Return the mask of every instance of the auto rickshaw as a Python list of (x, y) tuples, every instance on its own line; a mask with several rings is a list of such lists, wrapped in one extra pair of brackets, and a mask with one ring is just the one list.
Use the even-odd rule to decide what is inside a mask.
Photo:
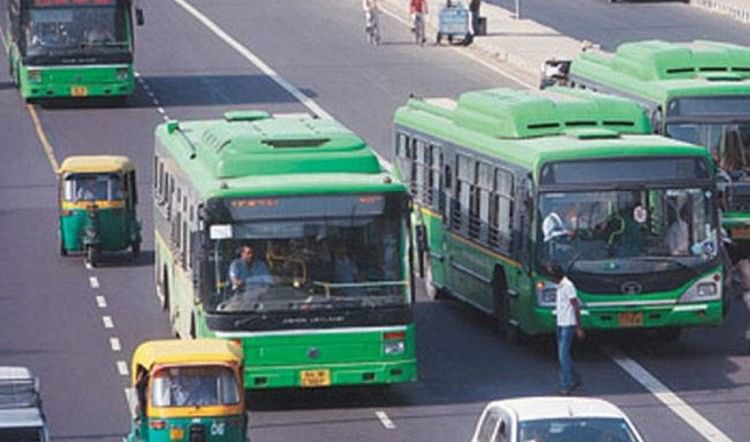
[(132, 430), (125, 441), (133, 442), (182, 441), (189, 442), (247, 441), (247, 419), (245, 408), (242, 366), (243, 356), (240, 345), (232, 341), (208, 339), (186, 340), (174, 340), (147, 341), (138, 347), (133, 355), (132, 368), (131, 413), (133, 417)]
[(130, 248), (134, 257), (140, 253), (141, 237), (140, 233), (141, 227), (136, 215), (137, 196), (135, 171), (132, 163), (126, 156), (97, 155), (70, 156), (64, 160), (58, 171), (59, 197), (59, 219), (60, 251), (61, 255), (67, 255), (72, 252), (84, 253), (89, 264), (96, 266), (102, 251), (119, 251)]

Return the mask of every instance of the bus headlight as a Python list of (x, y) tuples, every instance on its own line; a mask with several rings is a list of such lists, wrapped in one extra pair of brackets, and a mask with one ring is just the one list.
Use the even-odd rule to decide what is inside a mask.
[(29, 69), (27, 72), (27, 77), (30, 83), (40, 83), (42, 80), (42, 75), (41, 70), (33, 69)]
[(130, 73), (130, 72), (129, 68), (118, 68), (116, 71), (116, 77), (118, 81), (124, 81), (128, 80)]
[(697, 302), (720, 299), (722, 293), (721, 280), (721, 276), (719, 273), (702, 278), (696, 282), (680, 297), (679, 303)]
[(385, 355), (394, 355), (403, 354), (405, 351), (405, 345), (404, 341), (392, 341), (390, 342), (385, 342), (383, 349)]
[(554, 307), (556, 303), (556, 293), (557, 289), (555, 284), (547, 281), (538, 281), (536, 284), (536, 291), (537, 305), (541, 307)]

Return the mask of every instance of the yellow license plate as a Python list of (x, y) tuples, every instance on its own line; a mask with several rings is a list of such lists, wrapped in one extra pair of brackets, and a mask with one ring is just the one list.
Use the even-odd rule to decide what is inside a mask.
[(74, 97), (84, 97), (88, 95), (88, 88), (85, 86), (72, 86), (71, 89), (71, 95)]
[(618, 324), (623, 327), (634, 327), (643, 326), (643, 313), (637, 312), (623, 312), (618, 315)]
[(301, 386), (304, 387), (322, 387), (331, 385), (330, 374), (330, 370), (326, 369), (319, 370), (308, 370), (300, 372)]
[(731, 238), (740, 239), (746, 239), (750, 238), (750, 226), (741, 226), (743, 227), (738, 227), (731, 229)]

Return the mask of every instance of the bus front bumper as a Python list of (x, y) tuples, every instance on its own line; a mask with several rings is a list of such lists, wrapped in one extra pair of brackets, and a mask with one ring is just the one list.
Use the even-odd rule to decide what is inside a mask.
[[(723, 309), (722, 300), (697, 303), (674, 304), (666, 306), (628, 306), (585, 308), (581, 309), (581, 321), (584, 329), (616, 330), (632, 329), (677, 328), (703, 326), (721, 326), (723, 319)], [(535, 310), (537, 333), (545, 333), (554, 332), (556, 327), (556, 317), (552, 308), (537, 308)]]
[[(394, 361), (336, 364), (327, 364), (315, 366), (299, 366), (245, 367), (245, 389), (290, 388), (305, 388), (353, 385), (384, 384), (393, 384), (417, 381), (417, 363), (415, 359)], [(311, 373), (315, 376), (307, 376)]]
[[(56, 67), (31, 67), (22, 69), (21, 75), (23, 79), (20, 86), (20, 94), (25, 99), (60, 98), (113, 97), (131, 95), (135, 88), (133, 68), (124, 64), (123, 66), (103, 67), (62, 68)], [(37, 81), (31, 81), (32, 76)]]

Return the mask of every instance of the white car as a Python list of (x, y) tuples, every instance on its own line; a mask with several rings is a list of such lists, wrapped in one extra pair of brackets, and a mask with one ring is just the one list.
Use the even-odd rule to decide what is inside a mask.
[(492, 402), (486, 406), (477, 425), (471, 442), (644, 442), (642, 438), (629, 418), (616, 406), (604, 400), (592, 398), (568, 397), (530, 397), (525, 398), (502, 400)]

